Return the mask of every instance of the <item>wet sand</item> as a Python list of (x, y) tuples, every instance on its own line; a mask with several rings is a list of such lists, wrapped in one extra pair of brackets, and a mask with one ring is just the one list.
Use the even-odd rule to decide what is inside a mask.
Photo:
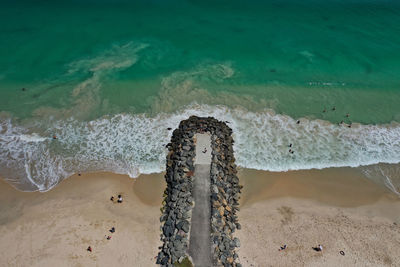
[[(386, 189), (364, 178), (356, 169), (346, 168), (332, 169), (275, 173), (251, 170), (240, 170), (240, 177), (243, 187), (239, 220), (243, 228), (236, 233), (242, 243), (239, 253), (241, 263), (246, 266), (400, 266), (400, 199)], [(43, 193), (36, 192), (30, 193), (20, 192), (0, 180), (0, 266), (154, 266), (159, 244), (160, 226), (159, 218), (164, 185), (163, 174), (142, 175), (137, 179), (131, 179), (126, 176), (107, 173), (95, 173), (70, 177), (49, 192)], [(125, 197), (122, 204), (112, 203), (109, 198), (120, 193)], [(310, 247), (321, 244), (325, 247), (322, 253), (313, 251)], [(286, 251), (278, 251), (279, 245), (288, 244)], [(113, 235), (107, 231), (113, 226), (117, 229)], [(94, 249), (91, 253), (85, 250), (90, 245)], [(345, 257), (339, 254), (340, 249), (345, 252)], [(111, 241), (105, 238), (111, 234)]]

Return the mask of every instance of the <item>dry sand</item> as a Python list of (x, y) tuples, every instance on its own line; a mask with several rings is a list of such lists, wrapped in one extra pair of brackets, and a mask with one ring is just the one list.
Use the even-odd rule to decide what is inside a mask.
[[(160, 229), (159, 221), (162, 193), (165, 187), (162, 175), (143, 175), (137, 180), (131, 179), (126, 176), (104, 173), (97, 173), (71, 177), (49, 192), (43, 193), (30, 193), (18, 192), (2, 181), (0, 187), (0, 266), (36, 266), (40, 267), (69, 266), (154, 266), (156, 256), (158, 252)], [(124, 201), (120, 204), (110, 202), (110, 196), (122, 194)], [(112, 235), (109, 230), (113, 226), (117, 229)], [(89, 245), (94, 249), (91, 253), (86, 250)], [(111, 240), (106, 239), (107, 234), (112, 236)]]
[[(242, 242), (239, 252), (242, 266), (400, 266), (400, 199), (385, 189), (363, 178), (355, 169), (341, 168), (318, 171), (303, 171), (283, 173), (275, 173), (247, 170), (240, 171), (241, 182), (244, 186), (239, 217), (243, 229), (236, 233)], [(29, 193), (19, 192), (4, 182), (0, 182), (0, 266), (155, 266), (154, 258), (158, 252), (160, 229), (159, 217), (163, 191), (165, 187), (162, 174), (141, 176), (135, 180), (126, 176), (107, 173), (96, 173), (70, 177), (48, 193)], [(108, 198), (123, 193), (124, 200), (122, 204), (112, 203)], [(321, 244), (325, 247), (322, 253), (313, 251), (310, 247)], [(286, 251), (278, 251), (279, 245), (288, 244)], [(117, 228), (113, 235), (107, 231), (113, 226)], [(92, 253), (85, 251), (89, 245), (94, 249)], [(106, 240), (106, 235), (112, 235), (112, 240)], [(345, 257), (339, 254), (340, 249), (345, 252)]]
[[(241, 171), (241, 181), (244, 185), (239, 218), (242, 228), (237, 234), (241, 241), (241, 247), (239, 253), (243, 266), (400, 266), (400, 199), (392, 193), (361, 176), (357, 169), (345, 168), (291, 172), (285, 173), (275, 173), (250, 170)], [(312, 248), (322, 243), (323, 252), (316, 252)], [(277, 251), (284, 243), (289, 247), (283, 251)], [(340, 251), (345, 252), (344, 256), (340, 255)]]

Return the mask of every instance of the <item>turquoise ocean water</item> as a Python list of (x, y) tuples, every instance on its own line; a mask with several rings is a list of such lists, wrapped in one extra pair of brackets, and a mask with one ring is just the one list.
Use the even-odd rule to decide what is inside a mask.
[[(128, 174), (133, 178), (142, 173), (158, 172), (164, 170), (166, 144), (171, 134), (167, 127), (173, 128), (190, 115), (212, 116), (229, 122), (234, 131), (236, 156), (239, 166), (274, 171), (342, 166), (368, 166), (367, 174), (378, 173), (396, 192), (400, 185), (400, 172), (397, 164), (400, 160), (400, 1), (382, 0), (184, 1), (125, 1), (121, 0), (23, 1), (2, 1), (0, 12), (0, 175), (23, 190), (47, 190), (73, 173), (102, 170)], [(293, 143), (294, 154), (288, 153), (288, 143)]]

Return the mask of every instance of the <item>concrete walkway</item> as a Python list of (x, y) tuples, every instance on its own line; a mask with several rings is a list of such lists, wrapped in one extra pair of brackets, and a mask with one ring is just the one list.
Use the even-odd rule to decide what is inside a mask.
[(195, 135), (196, 141), (196, 155), (194, 164), (206, 164), (210, 165), (211, 163), (211, 136), (208, 134), (197, 134)]
[(210, 211), (211, 208), (210, 203), (210, 176), (211, 154), (211, 142), (210, 135), (206, 134), (197, 134), (195, 168), (193, 194), (195, 205), (192, 211), (191, 227), (189, 245), (189, 255), (192, 257), (195, 267), (208, 267), (212, 266), (211, 250), (210, 227), (211, 214)]

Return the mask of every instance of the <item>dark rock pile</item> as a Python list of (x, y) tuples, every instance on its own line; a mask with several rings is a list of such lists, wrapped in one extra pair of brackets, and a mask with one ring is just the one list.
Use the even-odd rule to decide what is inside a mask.
[(172, 266), (177, 262), (181, 262), (184, 258), (189, 257), (187, 253), (188, 249), (190, 228), (191, 214), (193, 203), (192, 193), (194, 169), (195, 146), (193, 138), (196, 133), (203, 133), (207, 132), (211, 134), (212, 159), (210, 173), (211, 185), (211, 216), (210, 220), (211, 230), (210, 245), (213, 251), (214, 265), (219, 266), (242, 266), (238, 261), (236, 250), (240, 245), (239, 239), (232, 236), (235, 230), (241, 228), (236, 214), (239, 209), (240, 188), (232, 147), (233, 143), (232, 131), (226, 124), (211, 117), (205, 118), (191, 116), (189, 119), (181, 122), (178, 129), (174, 130), (171, 143), (167, 144), (168, 151), (165, 177), (167, 184), (167, 188), (164, 193), (165, 198), (163, 203), (162, 214), (160, 220), (163, 224), (161, 238), (162, 244), (157, 259), (157, 264), (164, 266)]
[(211, 236), (212, 246), (214, 250), (213, 254), (216, 266), (241, 266), (241, 264), (237, 263), (238, 255), (234, 250), (240, 246), (240, 240), (232, 236), (236, 229), (241, 229), (236, 213), (239, 211), (240, 186), (235, 163), (235, 159), (233, 153), (233, 145), (232, 130), (223, 123), (219, 123), (220, 125), (212, 133), (211, 140), (212, 154), (212, 158), (210, 174), (211, 180)]

